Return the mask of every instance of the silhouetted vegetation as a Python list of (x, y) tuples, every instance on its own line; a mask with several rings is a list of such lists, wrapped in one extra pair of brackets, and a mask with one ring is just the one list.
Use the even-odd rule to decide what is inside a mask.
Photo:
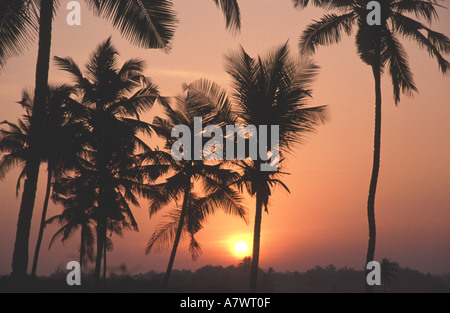
[[(364, 270), (357, 270), (345, 267), (337, 268), (332, 264), (325, 267), (317, 266), (304, 272), (292, 271), (278, 272), (271, 268), (263, 270), (259, 268), (257, 292), (268, 293), (365, 293), (365, 286), (361, 282), (365, 277)], [(111, 273), (103, 286), (94, 285), (92, 273), (83, 279), (82, 286), (69, 287), (66, 283), (67, 271), (60, 269), (48, 277), (40, 277), (30, 281), (28, 287), (21, 287), (15, 290), (29, 292), (95, 292), (126, 293), (159, 293), (162, 282), (165, 274), (152, 271), (135, 275), (123, 274), (119, 268), (119, 273)], [(171, 293), (248, 293), (248, 280), (250, 276), (251, 263), (244, 262), (236, 266), (214, 266), (208, 265), (194, 271), (186, 270), (173, 270), (171, 274), (171, 283), (167, 291)], [(381, 293), (397, 293), (450, 292), (450, 273), (446, 275), (434, 275), (407, 268), (398, 267), (396, 274), (389, 285), (385, 287), (382, 279), (382, 286), (375, 286), (374, 292)], [(0, 282), (0, 292), (12, 292), (10, 277), (1, 277)]]
[[(45, 107), (49, 93), (49, 73), (53, 22), (59, 2), (54, 0), (38, 1), (16, 0), (18, 1), (0, 0), (0, 72), (9, 57), (19, 55), (37, 37), (39, 38), (35, 85), (34, 108), (30, 121), (30, 137), (28, 143), (31, 152), (26, 159), (26, 176), (20, 209), (13, 255), (12, 267), (14, 276), (20, 279), (26, 277), (28, 260), (29, 239), (41, 159), (35, 151), (39, 146), (39, 140), (43, 135)], [(147, 49), (155, 48), (169, 50), (177, 22), (176, 13), (173, 9), (173, 3), (169, 0), (99, 0), (101, 1), (85, 1), (94, 14), (110, 21), (115, 28), (127, 39), (134, 44)], [(221, 9), (226, 19), (226, 27), (233, 31), (239, 31), (241, 26), (239, 5), (236, 0), (213, 0), (217, 7)]]
[[(172, 109), (169, 105), (165, 105), (166, 121), (155, 117), (154, 126), (166, 142), (166, 150), (150, 151), (152, 166), (168, 165), (169, 176), (162, 183), (148, 185), (146, 195), (150, 200), (149, 212), (151, 217), (165, 207), (171, 205), (175, 207), (163, 218), (161, 223), (157, 225), (147, 245), (146, 253), (172, 245), (172, 249), (162, 289), (166, 288), (170, 277), (179, 242), (183, 233), (189, 234), (190, 240), (189, 249), (194, 260), (200, 255), (201, 251), (200, 245), (195, 238), (196, 233), (202, 229), (207, 217), (219, 210), (239, 217), (246, 221), (247, 210), (241, 203), (243, 197), (238, 190), (229, 185), (239, 178), (239, 173), (225, 166), (226, 162), (219, 163), (215, 160), (194, 160), (193, 155), (187, 159), (175, 160), (171, 154), (171, 147), (178, 137), (172, 137), (174, 126), (183, 125), (189, 129), (191, 134), (196, 133), (195, 119), (200, 117), (206, 122), (198, 126), (202, 129), (209, 125), (223, 125), (223, 116), (230, 115), (228, 106), (220, 106), (203, 101), (198, 101), (197, 93), (189, 87), (186, 97), (177, 97), (178, 109)], [(155, 153), (159, 155), (156, 165), (153, 157)], [(178, 199), (183, 199), (179, 205), (175, 204)], [(191, 148), (192, 155), (195, 150)], [(143, 156), (145, 160), (148, 153)]]
[[(307, 102), (312, 96), (311, 85), (318, 71), (318, 67), (312, 63), (306, 62), (302, 63), (290, 56), (287, 42), (264, 56), (251, 57), (243, 48), (226, 57), (226, 70), (231, 78), (232, 86), (230, 98), (213, 83), (206, 81), (196, 82), (193, 86), (200, 86), (206, 100), (212, 99), (216, 106), (221, 107), (225, 103), (234, 105), (231, 112), (234, 116), (232, 125), (241, 125), (245, 127), (254, 127), (260, 131), (262, 126), (276, 126), (278, 135), (277, 142), (273, 143), (272, 135), (275, 131), (270, 128), (267, 132), (267, 143), (253, 134), (253, 138), (257, 137), (256, 144), (260, 153), (243, 160), (236, 159), (235, 165), (240, 169), (242, 175), (237, 184), (242, 192), (246, 191), (249, 195), (255, 198), (255, 211), (252, 260), (249, 288), (249, 292), (255, 292), (257, 283), (263, 209), (268, 214), (270, 199), (273, 191), (277, 186), (290, 193), (286, 185), (281, 178), (289, 173), (282, 170), (284, 162), (294, 147), (301, 143), (306, 133), (313, 132), (318, 125), (326, 121), (326, 106), (312, 106)], [(265, 148), (267, 155), (261, 155), (261, 147)]]
[[(373, 288), (364, 285), (367, 270), (318, 266), (305, 272), (276, 272), (273, 268), (259, 269), (262, 214), (269, 211), (272, 192), (277, 185), (290, 192), (283, 180), (285, 160), (294, 147), (301, 143), (304, 136), (326, 121), (326, 106), (309, 106), (312, 93), (311, 84), (319, 69), (315, 64), (291, 58), (287, 43), (263, 56), (252, 57), (243, 49), (226, 57), (226, 70), (231, 79), (231, 93), (205, 78), (183, 86), (185, 95), (177, 98), (176, 108), (144, 74), (144, 61), (131, 59), (118, 66), (118, 52), (108, 39), (91, 55), (84, 71), (70, 58), (55, 58), (57, 67), (71, 75), (72, 85), (49, 86), (49, 71), (53, 20), (59, 1), (0, 1), (0, 71), (9, 58), (18, 54), (38, 35), (39, 43), (34, 94), (25, 92), (20, 103), (27, 112), (16, 124), (5, 121), (0, 123), (0, 180), (13, 166), (23, 165), (16, 191), (24, 180), (12, 262), (12, 276), (0, 278), (0, 291), (61, 292), (158, 292), (162, 289), (172, 292), (365, 292), (450, 292), (450, 275), (436, 276), (401, 267), (388, 259), (382, 260), (382, 285)], [(341, 15), (329, 14), (307, 26), (300, 40), (301, 54), (314, 53), (318, 46), (338, 43), (344, 33), (348, 35), (356, 28), (356, 45), (359, 58), (372, 69), (375, 82), (375, 127), (373, 164), (367, 208), (369, 235), (366, 263), (374, 259), (376, 234), (375, 221), (375, 196), (380, 165), (381, 131), (381, 76), (387, 71), (392, 79), (395, 104), (400, 101), (400, 92), (409, 93), (417, 91), (404, 49), (395, 36), (399, 35), (412, 39), (436, 59), (441, 72), (445, 74), (450, 65), (444, 56), (450, 52), (450, 39), (408, 16), (412, 13), (430, 23), (438, 17), (435, 1), (382, 1), (382, 24), (375, 27), (367, 26), (367, 1), (311, 1), (314, 6), (338, 11)], [(186, 233), (190, 239), (190, 251), (194, 260), (200, 255), (201, 248), (195, 237), (209, 216), (219, 209), (247, 221), (247, 210), (241, 203), (245, 193), (255, 198), (255, 216), (252, 258), (245, 258), (236, 266), (206, 266), (194, 271), (172, 270), (179, 242)], [(159, 48), (169, 52), (177, 21), (171, 0), (101, 0), (87, 2), (95, 14), (111, 21), (126, 39), (143, 48)], [(169, 206), (174, 207), (155, 228), (146, 248), (147, 253), (167, 247), (172, 249), (166, 272), (128, 275), (124, 265), (119, 274), (112, 273), (107, 277), (107, 252), (113, 249), (112, 235), (122, 235), (125, 230), (139, 230), (130, 206), (138, 206), (141, 199), (148, 200), (150, 217)], [(199, 133), (206, 132), (206, 126), (216, 125), (220, 130), (227, 125), (261, 128), (276, 126), (276, 130), (266, 130), (265, 139), (256, 139), (254, 147), (261, 155), (223, 160), (203, 157), (178, 160), (171, 155), (171, 146), (180, 138), (173, 135), (174, 126), (185, 125), (193, 135), (196, 131), (195, 120), (200, 117), (203, 121)], [(85, 273), (82, 287), (67, 287), (65, 270), (59, 269), (49, 277), (36, 277), (40, 249), (46, 224), (56, 222), (62, 227), (53, 236), (50, 246), (58, 238), (64, 242), (80, 231), (79, 261)], [(27, 276), (30, 232), (40, 167), (47, 162), (47, 186), (31, 275)], [(225, 16), (227, 29), (234, 32), (240, 31), (241, 19), (237, 0), (212, 0)], [(140, 119), (156, 104), (161, 104), (164, 112), (150, 123)], [(50, 199), (63, 206), (62, 212), (48, 220), (47, 209)], [(164, 148), (152, 147), (141, 136), (153, 136), (164, 141)], [(307, 7), (309, 0), (293, 0), (295, 7)], [(276, 133), (279, 139), (274, 147), (266, 140)], [(253, 134), (248, 132), (243, 140), (247, 146)], [(94, 262), (95, 269), (87, 274), (88, 262)], [(105, 283), (100, 284), (101, 268)], [(262, 171), (264, 165), (273, 169)], [(236, 143), (234, 137), (228, 144)]]
[[(380, 168), (382, 103), (381, 82), (382, 74), (387, 71), (391, 78), (393, 89), (393, 94), (396, 106), (400, 101), (400, 92), (409, 95), (417, 91), (405, 49), (398, 39), (399, 36), (405, 37), (414, 41), (418, 46), (427, 50), (430, 56), (436, 59), (440, 71), (445, 75), (450, 64), (443, 56), (450, 53), (450, 40), (446, 35), (432, 30), (417, 20), (408, 16), (413, 13), (417, 19), (424, 19), (428, 25), (439, 18), (435, 7), (441, 6), (434, 1), (410, 1), (406, 0), (377, 2), (380, 6), (380, 25), (369, 25), (367, 19), (369, 12), (367, 5), (371, 0), (357, 1), (345, 1), (325, 0), (310, 2), (314, 6), (320, 7), (328, 11), (333, 10), (338, 13), (328, 13), (319, 20), (308, 25), (301, 35), (299, 46), (302, 54), (314, 53), (318, 47), (340, 42), (342, 35), (351, 35), (356, 28), (355, 41), (358, 57), (367, 65), (371, 67), (375, 83), (375, 124), (373, 158), (373, 163), (367, 205), (369, 236), (365, 265), (374, 260), (376, 243), (375, 198)], [(303, 8), (310, 4), (309, 0), (293, 0), (295, 7)], [(371, 286), (367, 285), (367, 291), (372, 292)]]

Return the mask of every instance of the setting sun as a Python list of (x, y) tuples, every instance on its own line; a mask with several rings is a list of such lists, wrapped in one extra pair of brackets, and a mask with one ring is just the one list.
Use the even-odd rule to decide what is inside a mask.
[(241, 257), (247, 256), (249, 252), (249, 248), (248, 244), (242, 241), (238, 241), (234, 246), (234, 252), (236, 256)]

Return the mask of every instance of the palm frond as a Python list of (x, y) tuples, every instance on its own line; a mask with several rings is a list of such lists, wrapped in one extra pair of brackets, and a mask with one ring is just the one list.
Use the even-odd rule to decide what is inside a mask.
[(216, 187), (214, 191), (209, 193), (200, 199), (197, 204), (201, 211), (205, 212), (205, 215), (214, 214), (217, 209), (223, 210), (226, 214), (238, 216), (240, 218), (248, 225), (248, 219), (247, 217), (248, 213), (246, 207), (242, 204), (243, 198), (241, 194), (237, 191), (229, 186), (221, 186), (216, 184)]
[(319, 45), (329, 45), (340, 42), (343, 32), (348, 35), (350, 35), (352, 30), (352, 25), (355, 20), (355, 13), (353, 11), (341, 15), (331, 14), (327, 14), (318, 21), (314, 21), (314, 23), (308, 25), (301, 36), (300, 41), (300, 48), (303, 53), (314, 53), (316, 49)]
[(96, 83), (105, 82), (109, 82), (112, 78), (110, 75), (119, 71), (117, 61), (118, 51), (112, 44), (110, 36), (108, 39), (97, 46), (96, 50), (92, 53), (86, 66), (86, 70), (90, 75), (90, 79)]
[(232, 84), (235, 91), (233, 95), (235, 99), (240, 99), (246, 95), (252, 92), (254, 88), (253, 82), (255, 78), (255, 66), (256, 60), (250, 57), (242, 46), (238, 51), (230, 54), (225, 57), (226, 66), (225, 64), (226, 72), (232, 77)]
[(219, 125), (223, 124), (230, 125), (234, 125), (236, 121), (232, 112), (232, 105), (225, 90), (215, 83), (206, 79), (200, 79), (188, 85), (184, 85), (184, 89), (188, 92), (186, 102), (193, 103), (196, 111), (205, 106), (209, 109), (209, 111), (216, 119), (213, 123)]
[(23, 156), (18, 155), (14, 153), (10, 153), (12, 154), (7, 154), (3, 156), (0, 162), (0, 180), (4, 179), (6, 174), (13, 168), (20, 164), (24, 164), (25, 160), (24, 161)]
[[(425, 48), (432, 57), (436, 58), (441, 72), (445, 74), (450, 65), (450, 64), (442, 55), (442, 53), (450, 53), (450, 39), (443, 34), (432, 31), (421, 23), (401, 14), (397, 13), (393, 15), (392, 23), (395, 31), (403, 35), (416, 41), (419, 45), (421, 47)], [(422, 34), (421, 30), (428, 32), (428, 37)]]
[(198, 259), (202, 252), (201, 246), (197, 240), (195, 238), (194, 234), (191, 233), (190, 236), (189, 251), (191, 254), (192, 260), (195, 261)]
[(326, 7), (326, 6), (329, 2), (333, 2), (333, 0), (292, 0), (293, 3), (295, 8), (306, 8), (310, 2), (313, 6), (320, 7)]
[(120, 31), (122, 35), (132, 43), (143, 48), (153, 48), (170, 50), (170, 42), (174, 34), (177, 21), (172, 2), (168, 0), (161, 0), (157, 1), (151, 0), (99, 0), (95, 1), (90, 1), (95, 8), (94, 12), (111, 21), (114, 27)]
[(169, 247), (173, 243), (177, 230), (178, 225), (180, 221), (181, 211), (180, 209), (174, 209), (164, 216), (162, 220), (156, 227), (148, 242), (145, 252), (147, 255), (153, 251), (156, 252), (160, 252)]
[(149, 213), (150, 217), (158, 212), (163, 208), (173, 201), (177, 201), (179, 197), (178, 193), (184, 189), (176, 181), (174, 178), (166, 183), (149, 186), (144, 190), (144, 197), (150, 200), (149, 207)]
[(389, 68), (390, 75), (392, 80), (394, 99), (396, 104), (400, 101), (400, 88), (403, 93), (409, 94), (413, 91), (418, 91), (414, 83), (413, 76), (411, 72), (408, 64), (406, 52), (400, 43), (394, 35), (389, 32), (387, 32), (384, 37), (386, 48), (382, 53), (382, 59), (387, 60)]
[(36, 37), (38, 33), (38, 18), (35, 13), (35, 1), (15, 0), (0, 0), (0, 72), (5, 65), (8, 58), (15, 56), (20, 55)]
[(434, 20), (438, 19), (438, 14), (435, 7), (445, 8), (437, 3), (436, 1), (424, 0), (398, 0), (393, 2), (390, 7), (396, 12), (401, 13), (407, 13), (414, 14), (418, 18), (424, 18), (429, 24)]
[(238, 32), (240, 30), (241, 26), (241, 20), (240, 9), (237, 0), (213, 0), (217, 7), (219, 7), (222, 11), (225, 17), (226, 21), (226, 27), (232, 31), (234, 32)]
[(71, 74), (76, 80), (79, 86), (83, 86), (84, 78), (80, 69), (73, 59), (71, 58), (62, 58), (55, 56), (54, 61), (56, 65), (59, 69), (67, 72)]

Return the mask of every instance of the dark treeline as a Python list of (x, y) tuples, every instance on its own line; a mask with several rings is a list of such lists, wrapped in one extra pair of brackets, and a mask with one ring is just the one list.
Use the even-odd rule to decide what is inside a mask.
[[(331, 264), (325, 267), (317, 266), (304, 272), (295, 271), (277, 272), (272, 268), (259, 270), (258, 290), (263, 293), (361, 293), (365, 291), (365, 286), (361, 282), (365, 276), (364, 271), (346, 267), (338, 268)], [(29, 284), (29, 292), (90, 292), (94, 291), (114, 293), (139, 292), (159, 292), (161, 283), (164, 278), (164, 273), (152, 271), (146, 273), (133, 275), (127, 274), (126, 266), (122, 265), (115, 271), (111, 271), (105, 285), (100, 288), (96, 287), (89, 275), (85, 277), (82, 286), (72, 287), (67, 286), (66, 281), (67, 270), (59, 269), (49, 276), (37, 278)], [(171, 279), (173, 283), (167, 292), (186, 293), (244, 293), (248, 291), (247, 285), (250, 274), (251, 262), (241, 262), (238, 266), (231, 265), (226, 267), (208, 265), (200, 268), (195, 271), (185, 270), (173, 270)], [(415, 293), (432, 292), (437, 293), (450, 292), (450, 274), (440, 275), (434, 275), (403, 267), (394, 262), (395, 270), (390, 273), (390, 278), (383, 277), (381, 286), (375, 286), (375, 292), (384, 293)], [(0, 278), (0, 292), (12, 292), (8, 276)]]

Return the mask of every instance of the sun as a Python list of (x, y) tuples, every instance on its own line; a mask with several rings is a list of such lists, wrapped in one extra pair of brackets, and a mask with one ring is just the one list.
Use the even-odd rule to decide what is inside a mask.
[(249, 252), (249, 248), (248, 244), (242, 241), (238, 241), (234, 246), (234, 254), (239, 257), (243, 257), (248, 256)]

